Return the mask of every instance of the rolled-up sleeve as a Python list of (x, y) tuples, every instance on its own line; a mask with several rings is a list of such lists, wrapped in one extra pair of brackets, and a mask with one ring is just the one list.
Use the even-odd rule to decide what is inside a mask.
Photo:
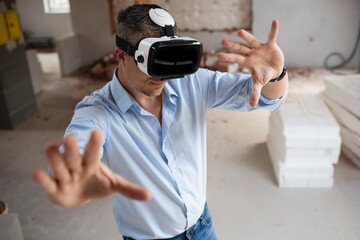
[(232, 74), (202, 69), (198, 73), (200, 88), (205, 89), (202, 90), (206, 103), (208, 109), (214, 109), (214, 108), (246, 112), (261, 108), (277, 112), (285, 100), (288, 89), (285, 92), (279, 99), (270, 99), (261, 94), (257, 107), (250, 107), (249, 100), (252, 89), (252, 79), (250, 74)]
[[(89, 139), (92, 131), (96, 129), (100, 130), (102, 134), (102, 138), (103, 142), (102, 146), (100, 149), (100, 159), (103, 154), (103, 148), (105, 144), (106, 140), (107, 130), (107, 123), (106, 110), (100, 106), (88, 106), (86, 107), (80, 107), (76, 109), (73, 117), (70, 123), (65, 132), (64, 136), (71, 135), (75, 136), (77, 140), (80, 154), (84, 153), (85, 146)], [(63, 151), (63, 146), (61, 146), (59, 151)]]
[[(99, 106), (88, 106), (80, 104), (76, 107), (72, 120), (65, 132), (64, 137), (69, 135), (73, 135), (77, 140), (78, 145), (80, 154), (83, 155), (85, 147), (90, 137), (92, 131), (96, 129), (100, 130), (102, 134), (102, 139), (103, 143), (101, 149), (100, 147), (100, 152), (99, 159), (101, 159), (103, 155), (104, 150), (104, 146), (106, 142), (107, 130), (107, 120), (106, 111), (103, 107)], [(64, 152), (64, 147), (62, 144), (59, 148), (60, 153), (63, 154)], [(51, 165), (47, 171), (52, 175)]]

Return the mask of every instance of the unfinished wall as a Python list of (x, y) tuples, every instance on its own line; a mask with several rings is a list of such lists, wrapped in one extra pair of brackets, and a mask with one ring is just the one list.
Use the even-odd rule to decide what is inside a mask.
[[(253, 0), (253, 31), (255, 36), (259, 37), (262, 41), (266, 41), (271, 22), (275, 18), (279, 20), (280, 24), (280, 31), (278, 37), (278, 43), (284, 52), (286, 65), (298, 67), (323, 67), (324, 60), (328, 54), (335, 51), (342, 53), (345, 57), (349, 56), (354, 47), (360, 23), (360, 0), (319, 0), (315, 1), (311, 0), (298, 1), (294, 0), (274, 0), (270, 1), (266, 0)], [(351, 62), (348, 66), (353, 67), (359, 66), (360, 60), (360, 47), (358, 47), (357, 53)], [(336, 59), (328, 63), (337, 63)]]
[(24, 32), (29, 32), (34, 37), (51, 37), (58, 38), (66, 36), (71, 34), (72, 30), (71, 18), (69, 13), (59, 14), (46, 14), (44, 11), (43, 0), (17, 0), (16, 2), (22, 27)]
[[(156, 3), (170, 12), (177, 23), (179, 31), (179, 35), (188, 36), (196, 38), (203, 42), (205, 51), (219, 48), (221, 39), (225, 37), (233, 39), (237, 39), (236, 34), (237, 30), (241, 28), (249, 29), (251, 27), (252, 19), (251, 0), (195, 0), (197, 1), (187, 0), (178, 1), (174, 0), (157, 0)], [(118, 11), (127, 7), (133, 4), (133, 0), (112, 0), (114, 7), (114, 16), (117, 16)]]
[(115, 38), (110, 29), (110, 18), (108, 0), (70, 0), (71, 12), (71, 18), (73, 26), (73, 30), (76, 37), (77, 37), (80, 48), (82, 65), (90, 64), (102, 57), (106, 54), (113, 51), (115, 47)]

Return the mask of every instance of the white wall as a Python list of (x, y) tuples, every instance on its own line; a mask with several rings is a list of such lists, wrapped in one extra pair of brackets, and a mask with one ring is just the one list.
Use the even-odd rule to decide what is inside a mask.
[(61, 14), (45, 14), (43, 4), (43, 0), (16, 0), (17, 8), (22, 28), (24, 32), (28, 32), (32, 33), (34, 37), (51, 37), (58, 38), (70, 35), (72, 32), (72, 27), (70, 15), (69, 13)]
[(108, 0), (70, 0), (71, 10), (71, 17), (74, 33), (77, 37), (80, 48), (82, 65), (92, 64), (96, 60), (113, 51), (115, 47), (115, 36), (111, 33)]
[[(278, 43), (284, 52), (286, 65), (297, 67), (323, 67), (324, 60), (329, 53), (336, 51), (344, 54), (347, 59), (354, 47), (360, 23), (360, 0), (304, 0), (300, 1), (296, 0), (253, 0), (253, 33), (262, 41), (266, 41), (271, 22), (275, 18), (279, 20), (280, 24), (280, 31), (278, 37)], [(348, 66), (353, 67), (359, 66), (360, 60), (360, 45), (355, 56)], [(331, 61), (334, 64), (338, 61)]]

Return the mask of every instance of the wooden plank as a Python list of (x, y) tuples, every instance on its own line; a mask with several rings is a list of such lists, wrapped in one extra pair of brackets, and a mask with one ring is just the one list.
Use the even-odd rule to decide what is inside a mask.
[(360, 168), (360, 156), (359, 156), (352, 152), (352, 150), (347, 147), (347, 146), (343, 144), (341, 149), (344, 154), (358, 167)]
[(360, 74), (355, 75), (341, 76), (331, 76), (325, 77), (324, 82), (326, 88), (324, 92), (325, 95), (358, 117), (360, 117)]
[(353, 152), (356, 156), (360, 156), (360, 136), (357, 135), (348, 130), (346, 127), (342, 126), (341, 127), (341, 136), (343, 140), (343, 144)]
[(318, 137), (333, 136), (339, 134), (340, 129), (332, 114), (323, 101), (318, 95), (308, 94), (289, 94), (285, 103), (279, 111), (271, 114), (271, 116), (279, 125), (285, 136), (304, 137)]
[(330, 98), (325, 95), (323, 95), (323, 100), (324, 98), (325, 102), (329, 108), (332, 112), (336, 120), (341, 124), (345, 126), (352, 132), (360, 136), (360, 118), (353, 114), (345, 108)]

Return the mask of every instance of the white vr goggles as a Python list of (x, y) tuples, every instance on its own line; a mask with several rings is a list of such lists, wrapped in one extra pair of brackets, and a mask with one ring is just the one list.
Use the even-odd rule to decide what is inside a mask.
[(163, 9), (160, 8), (150, 9), (149, 14), (152, 21), (163, 28), (167, 36), (144, 38), (138, 42), (135, 47), (126, 40), (121, 38), (116, 35), (116, 45), (128, 54), (134, 57), (135, 62), (141, 71), (150, 76), (150, 77), (163, 79), (178, 78), (195, 72), (199, 69), (202, 53), (202, 44), (197, 40), (192, 38), (175, 36), (173, 30), (175, 22), (171, 15)]

